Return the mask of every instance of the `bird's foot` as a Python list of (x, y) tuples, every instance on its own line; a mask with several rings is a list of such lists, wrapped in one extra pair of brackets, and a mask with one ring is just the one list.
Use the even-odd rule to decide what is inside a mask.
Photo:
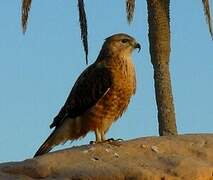
[(89, 144), (91, 145), (103, 143), (103, 141), (90, 141)]
[(124, 140), (120, 138), (117, 139), (111, 138), (108, 139), (103, 141), (90, 141), (89, 145), (90, 144), (91, 145), (105, 143), (109, 143), (115, 145), (120, 142), (124, 141)]
[(120, 138), (117, 139), (111, 138), (110, 138), (104, 141), (105, 142), (120, 142), (124, 140)]
[(109, 139), (108, 139), (103, 142), (108, 143), (111, 145), (118, 146), (120, 146), (122, 141), (124, 140), (120, 138), (118, 139), (111, 138)]
[(99, 143), (96, 141), (90, 141), (89, 144), (92, 145)]

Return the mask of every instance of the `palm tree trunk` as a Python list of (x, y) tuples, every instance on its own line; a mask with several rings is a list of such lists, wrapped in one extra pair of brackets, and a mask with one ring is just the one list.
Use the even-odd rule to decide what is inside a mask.
[(151, 56), (151, 61), (153, 65), (154, 71), (154, 76), (155, 92), (158, 111), (159, 132), (160, 136), (167, 135), (176, 135), (177, 133), (175, 114), (175, 108), (174, 108), (172, 92), (170, 75), (169, 68), (170, 43), (170, 27), (169, 8), (170, 0), (147, 0), (148, 13), (149, 33), (150, 52)]

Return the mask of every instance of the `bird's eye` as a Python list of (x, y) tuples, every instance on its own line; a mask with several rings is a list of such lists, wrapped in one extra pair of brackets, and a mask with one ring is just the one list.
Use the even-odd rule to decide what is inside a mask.
[(122, 41), (122, 43), (126, 43), (130, 40), (126, 39), (122, 39), (121, 43)]

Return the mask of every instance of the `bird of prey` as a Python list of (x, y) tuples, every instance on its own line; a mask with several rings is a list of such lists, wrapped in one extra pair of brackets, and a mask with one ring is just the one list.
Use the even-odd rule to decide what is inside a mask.
[(101, 50), (96, 61), (83, 71), (75, 83), (64, 105), (58, 114), (54, 119), (50, 127), (55, 129), (37, 151), (34, 157), (47, 153), (55, 146), (59, 144), (64, 143), (68, 140), (76, 140), (85, 136), (88, 132), (93, 131), (96, 137), (96, 142), (101, 142), (106, 140), (105, 135), (112, 124), (114, 122), (119, 118), (126, 109), (130, 101), (131, 96), (136, 92), (136, 82), (135, 69), (132, 60), (131, 55), (134, 49), (138, 48), (140, 52), (141, 45), (132, 37), (123, 33), (118, 33), (106, 38)]

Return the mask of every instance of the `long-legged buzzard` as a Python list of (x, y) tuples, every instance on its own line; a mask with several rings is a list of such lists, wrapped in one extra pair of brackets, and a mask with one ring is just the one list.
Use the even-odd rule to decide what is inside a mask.
[(94, 130), (97, 142), (105, 141), (105, 134), (114, 122), (120, 117), (127, 107), (131, 97), (136, 92), (136, 82), (135, 71), (131, 56), (134, 49), (139, 48), (140, 51), (140, 44), (132, 37), (126, 34), (119, 33), (111, 36), (106, 39), (96, 61), (86, 69), (83, 72), (79, 77), (73, 87), (64, 105), (50, 126), (51, 128), (55, 128), (48, 138), (41, 146), (36, 153), (35, 156), (41, 155), (50, 151), (55, 146), (68, 140), (76, 140), (84, 136), (89, 132)]

